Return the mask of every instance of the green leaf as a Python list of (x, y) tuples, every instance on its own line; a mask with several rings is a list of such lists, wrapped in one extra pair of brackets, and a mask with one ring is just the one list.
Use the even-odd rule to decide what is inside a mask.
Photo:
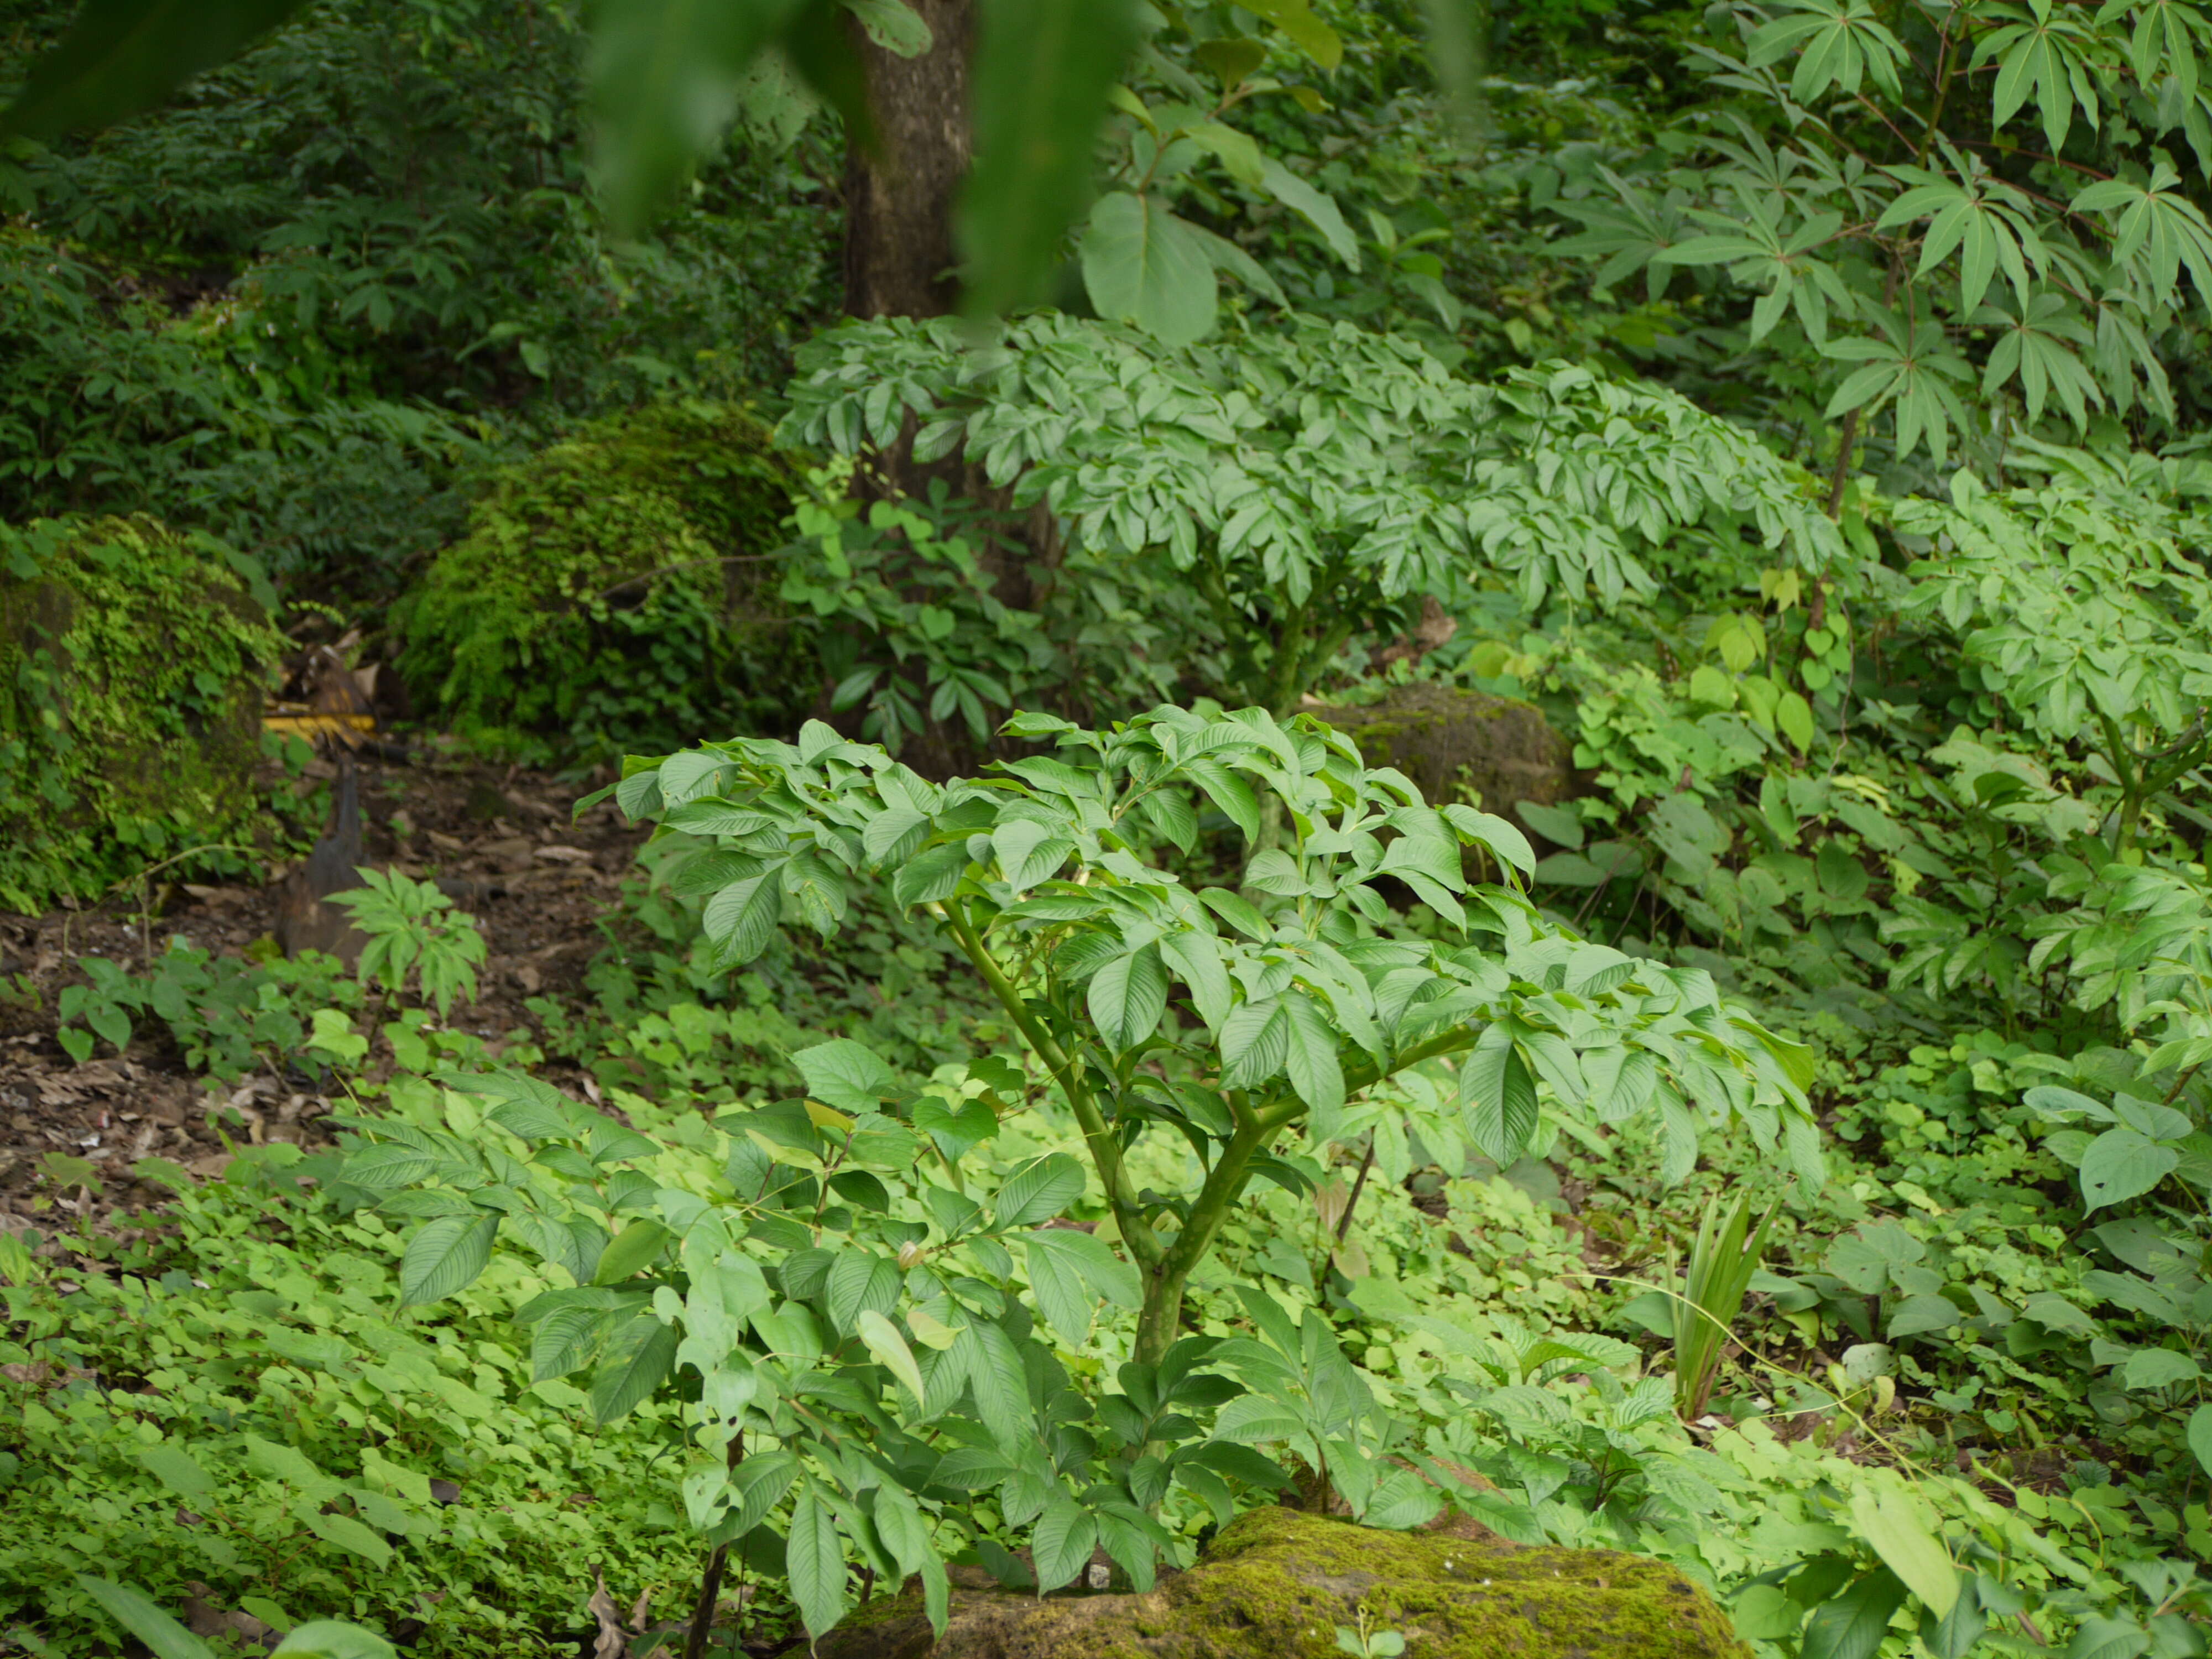
[(1802, 1659), (1873, 1659), (1887, 1633), (1890, 1618), (1903, 1603), (1907, 1593), (1905, 1584), (1886, 1565), (1863, 1576), (1838, 1595), (1816, 1607), (1806, 1626), (1800, 1651)]
[(316, 1620), (295, 1627), (272, 1652), (289, 1659), (398, 1659), (398, 1650), (386, 1639), (354, 1625), (334, 1620)]
[(1065, 1154), (1053, 1152), (1015, 1172), (1000, 1188), (994, 1201), (994, 1226), (1001, 1231), (1033, 1225), (1057, 1216), (1085, 1190), (1085, 1170), (1075, 1159)]
[(886, 1367), (912, 1393), (917, 1401), (924, 1399), (925, 1389), (915, 1358), (901, 1333), (884, 1315), (870, 1307), (860, 1310), (854, 1322), (855, 1331), (873, 1358)]
[(1304, 216), (1319, 231), (1332, 251), (1352, 271), (1358, 272), (1361, 264), (1357, 240), (1344, 220), (1335, 200), (1271, 157), (1266, 162), (1262, 185), (1274, 198)]
[(1293, 992), (1284, 1000), (1288, 1027), (1285, 1066), (1293, 1088), (1312, 1113), (1311, 1133), (1318, 1139), (1331, 1139), (1345, 1102), (1345, 1084), (1338, 1053), (1340, 1039), (1319, 1006), (1308, 995)]
[(900, 1085), (890, 1067), (865, 1044), (842, 1037), (794, 1052), (790, 1057), (799, 1070), (810, 1093), (828, 1105), (849, 1114), (882, 1111), (885, 1101), (900, 1095)]
[(488, 1265), (501, 1218), (495, 1212), (476, 1217), (448, 1216), (430, 1220), (410, 1242), (403, 1257), (400, 1276), (400, 1305), (406, 1307), (435, 1302), (459, 1291), (474, 1280)]
[(1585, 833), (1580, 817), (1571, 807), (1544, 805), (1525, 800), (1516, 802), (1515, 809), (1526, 826), (1565, 850), (1578, 851), (1584, 845)]
[(1900, 1485), (1876, 1484), (1871, 1480), (1853, 1488), (1848, 1511), (1854, 1528), (1904, 1584), (1940, 1620), (1948, 1615), (1960, 1594), (1959, 1572), (1930, 1526), (1922, 1501)]
[(678, 1329), (642, 1311), (615, 1332), (593, 1376), (590, 1396), (595, 1420), (603, 1425), (618, 1419), (650, 1395), (672, 1371), (681, 1338)]
[(1502, 1168), (1516, 1161), (1534, 1137), (1539, 1113), (1534, 1080), (1512, 1038), (1510, 1028), (1501, 1021), (1486, 1027), (1462, 1073), (1462, 1099), (1468, 1109), (1468, 1131), (1480, 1150)]
[(594, 120), (594, 173), (612, 228), (618, 238), (633, 235), (678, 191), (699, 161), (718, 143), (738, 110), (745, 72), (758, 52), (777, 37), (799, 10), (799, 0), (628, 0), (595, 10), (586, 75)]
[(1153, 1034), (1166, 1007), (1170, 982), (1157, 945), (1149, 944), (1109, 962), (1092, 976), (1087, 990), (1087, 1008), (1094, 1023), (1110, 1047), (1121, 1050), (1139, 1046)]
[(1139, 11), (1131, 0), (980, 0), (980, 37), (970, 69), (973, 144), (976, 160), (963, 192), (956, 220), (969, 307), (972, 313), (995, 313), (1039, 297), (1058, 258), (1061, 238), (1091, 185), (1093, 143), (1108, 106), (1108, 96), (1139, 38)]
[(2065, 1659), (2135, 1659), (2151, 1645), (2149, 1634), (2132, 1621), (2093, 1614), (2081, 1620), (2066, 1650)]
[(215, 1659), (212, 1650), (203, 1640), (181, 1626), (150, 1600), (139, 1592), (89, 1575), (78, 1575), (75, 1582), (122, 1626), (146, 1644), (156, 1659)]
[(1055, 1491), (1033, 1530), (1031, 1546), (1037, 1593), (1040, 1596), (1074, 1579), (1088, 1563), (1097, 1539), (1095, 1516), (1061, 1492)]
[(2212, 1474), (2212, 1404), (2199, 1405), (2191, 1413), (2187, 1425), (2187, 1441), (2201, 1468), (2209, 1474)]
[(2152, 1190), (2178, 1167), (2181, 1158), (2178, 1148), (2160, 1143), (2134, 1129), (2117, 1127), (2096, 1137), (2082, 1155), (2077, 1175), (2087, 1209), (2092, 1211), (2136, 1197)]
[(1212, 261), (1190, 228), (1151, 196), (1116, 191), (1095, 203), (1078, 249), (1091, 303), (1102, 317), (1130, 323), (1170, 347), (1189, 344), (1211, 331), (1215, 321), (1218, 285)]
[(838, 1623), (847, 1609), (845, 1544), (829, 1509), (820, 1499), (811, 1480), (802, 1490), (794, 1507), (786, 1545), (786, 1569), (790, 1591), (810, 1635), (817, 1638)]
[(327, 1543), (360, 1557), (380, 1569), (389, 1565), (392, 1556), (392, 1547), (380, 1534), (359, 1520), (343, 1515), (313, 1513), (304, 1517), (309, 1528)]
[(716, 965), (725, 970), (749, 964), (766, 948), (781, 920), (784, 890), (780, 869), (772, 869), (720, 890), (706, 905), (702, 920), (708, 938), (716, 947)]
[(639, 1218), (632, 1221), (604, 1249), (591, 1279), (594, 1285), (607, 1286), (617, 1285), (659, 1260), (676, 1235), (655, 1219)]
[(180, 1447), (166, 1443), (141, 1450), (139, 1462), (167, 1487), (190, 1503), (204, 1504), (216, 1491), (214, 1478), (198, 1461)]
[(85, 0), (63, 40), (33, 63), (20, 94), (0, 116), (0, 131), (42, 139), (110, 125), (154, 106), (191, 76), (226, 61), (300, 9), (302, 0)]

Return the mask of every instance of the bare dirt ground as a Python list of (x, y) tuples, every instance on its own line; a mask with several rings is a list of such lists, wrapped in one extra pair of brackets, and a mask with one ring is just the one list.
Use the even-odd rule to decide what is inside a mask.
[[(55, 1038), (61, 990), (85, 978), (79, 962), (98, 955), (136, 972), (175, 934), (215, 954), (237, 954), (276, 928), (278, 865), (264, 886), (179, 884), (155, 890), (151, 916), (141, 916), (134, 896), (33, 918), (0, 914), (0, 1224), (30, 1217), (34, 1197), (46, 1216), (159, 1198), (127, 1175), (132, 1163), (155, 1155), (204, 1176), (218, 1173), (232, 1155), (211, 1109), (230, 1108), (231, 1139), (319, 1140), (316, 1121), (331, 1109), (307, 1079), (252, 1078), (240, 1089), (216, 1088), (187, 1069), (159, 1020), (142, 1020), (127, 1050), (76, 1064)], [(600, 922), (613, 906), (643, 831), (628, 825), (611, 800), (574, 819), (573, 803), (606, 780), (572, 781), (518, 769), (450, 761), (425, 750), (412, 764), (365, 758), (357, 763), (366, 857), (416, 878), (459, 878), (460, 906), (477, 915), (489, 950), (477, 1002), (454, 1008), (454, 1024), (494, 1039), (532, 1026), (526, 1000), (578, 988), (584, 969), (607, 939)], [(52, 1154), (86, 1160), (100, 1172), (99, 1193), (56, 1178)], [(310, 781), (332, 776), (331, 762), (317, 760)]]

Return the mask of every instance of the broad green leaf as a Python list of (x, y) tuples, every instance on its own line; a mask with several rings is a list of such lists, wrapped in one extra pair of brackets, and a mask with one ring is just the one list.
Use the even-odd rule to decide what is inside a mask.
[(835, 1626), (847, 1611), (845, 1547), (831, 1514), (811, 1480), (802, 1490), (794, 1507), (786, 1547), (786, 1567), (790, 1592), (810, 1635), (817, 1638)]
[(439, 1301), (471, 1284), (487, 1267), (501, 1218), (495, 1212), (475, 1217), (455, 1215), (430, 1219), (410, 1240), (403, 1256), (400, 1275), (400, 1306), (412, 1306)]
[(1074, 1579), (1088, 1563), (1097, 1538), (1095, 1516), (1062, 1493), (1056, 1492), (1036, 1524), (1031, 1542), (1033, 1563), (1040, 1596)]
[(1480, 1149), (1502, 1168), (1517, 1160), (1533, 1137), (1538, 1123), (1538, 1104), (1534, 1080), (1522, 1059), (1508, 1025), (1497, 1022), (1486, 1029), (1462, 1071), (1462, 1094), (1467, 1110), (1468, 1133)]
[(1081, 205), (1090, 184), (1096, 135), (1107, 111), (1108, 95), (1139, 40), (1139, 10), (1132, 0), (979, 0), (980, 36), (969, 70), (975, 161), (961, 198), (956, 222), (969, 308), (975, 313), (995, 313), (1036, 298), (1057, 259), (1063, 234)]
[(642, 1311), (613, 1333), (592, 1378), (590, 1396), (594, 1419), (603, 1425), (619, 1419), (647, 1397), (672, 1374), (681, 1338), (678, 1329)]
[(595, 1285), (610, 1286), (620, 1284), (659, 1260), (675, 1237), (666, 1226), (650, 1218), (641, 1218), (632, 1220), (603, 1250), (592, 1279)]
[(1926, 1505), (1903, 1485), (1870, 1480), (1854, 1487), (1848, 1509), (1853, 1528), (1904, 1584), (1940, 1620), (1948, 1614), (1960, 1593), (1958, 1570), (1930, 1526)]
[(1890, 1618), (1906, 1599), (1906, 1586), (1885, 1565), (1861, 1577), (1839, 1595), (1816, 1607), (1807, 1624), (1801, 1648), (1802, 1659), (1873, 1659), (1887, 1633)]
[(344, 1515), (314, 1513), (303, 1517), (309, 1528), (327, 1543), (360, 1557), (380, 1569), (389, 1566), (392, 1554), (392, 1547), (380, 1535), (362, 1522)]
[(1001, 1231), (1030, 1226), (1057, 1216), (1083, 1192), (1086, 1182), (1083, 1168), (1075, 1159), (1065, 1154), (1053, 1152), (1018, 1170), (1001, 1185), (994, 1200), (994, 1225)]
[(897, 1079), (888, 1065), (864, 1043), (842, 1038), (793, 1052), (790, 1059), (799, 1068), (811, 1094), (826, 1103), (847, 1113), (879, 1112), (886, 1101), (901, 1093)]
[(166, 1443), (144, 1449), (138, 1455), (140, 1462), (167, 1488), (189, 1503), (204, 1504), (216, 1491), (214, 1477), (182, 1447)]
[(2208, 1474), (2212, 1474), (2212, 1404), (2199, 1405), (2190, 1415), (2187, 1428), (2187, 1441), (2200, 1466)]
[(771, 869), (723, 889), (707, 902), (702, 919), (707, 936), (716, 948), (716, 963), (724, 969), (743, 967), (755, 960), (772, 939), (781, 916), (784, 891), (780, 870)]
[(1116, 191), (1102, 197), (1094, 205), (1078, 249), (1091, 302), (1101, 316), (1130, 323), (1170, 347), (1188, 344), (1206, 336), (1214, 326), (1218, 288), (1212, 261), (1191, 229), (1152, 196)]
[(0, 131), (46, 141), (66, 132), (97, 130), (152, 108), (191, 76), (224, 62), (299, 9), (304, 0), (84, 0), (61, 41), (31, 64), (21, 93), (0, 116)]
[(2082, 1157), (2077, 1175), (2087, 1209), (2092, 1211), (2134, 1198), (2151, 1191), (2179, 1166), (2181, 1153), (2175, 1147), (2160, 1143), (2132, 1128), (2118, 1127), (2106, 1131), (2091, 1142)]

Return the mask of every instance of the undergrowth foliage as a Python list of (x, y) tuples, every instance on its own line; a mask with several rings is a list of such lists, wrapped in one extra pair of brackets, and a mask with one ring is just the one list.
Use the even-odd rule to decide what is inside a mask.
[(33, 912), (63, 897), (97, 899), (144, 864), (200, 854), (200, 868), (233, 866), (265, 830), (269, 803), (254, 799), (252, 775), (263, 752), (258, 723), (269, 677), (287, 645), (264, 609), (274, 599), (258, 565), (201, 532), (173, 531), (147, 519), (111, 519), (0, 527), (0, 906)]

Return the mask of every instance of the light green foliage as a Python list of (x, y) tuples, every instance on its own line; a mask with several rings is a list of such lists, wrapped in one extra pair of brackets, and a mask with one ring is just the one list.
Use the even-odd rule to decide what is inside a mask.
[(672, 740), (772, 715), (795, 693), (783, 665), (790, 646), (773, 595), (790, 477), (765, 428), (740, 407), (682, 399), (611, 418), (504, 472), (471, 514), (468, 534), (439, 556), (394, 611), (393, 625), (405, 642), (398, 664), (422, 698), (469, 725), (586, 750)]
[(335, 957), (313, 951), (264, 962), (213, 955), (176, 935), (142, 975), (132, 975), (104, 957), (80, 959), (87, 983), (64, 987), (58, 1000), (60, 1044), (78, 1064), (90, 1059), (100, 1040), (120, 1053), (132, 1039), (135, 1018), (151, 1013), (164, 1023), (188, 1067), (233, 1084), (256, 1069), (273, 1068), (303, 1046), (315, 1011), (356, 1006), (360, 995)]
[(411, 976), (420, 999), (435, 1007), (441, 1020), (448, 1017), (453, 1000), (474, 1001), (477, 985), (477, 970), (485, 961), (485, 944), (473, 916), (454, 907), (452, 900), (432, 882), (415, 880), (398, 872), (362, 869), (363, 888), (334, 895), (328, 900), (349, 911), (354, 927), (366, 936), (356, 969), (362, 985), (379, 984), (389, 999), (403, 994)]
[(2207, 701), (2212, 698), (2212, 651), (2205, 648), (2203, 618), (2212, 607), (2212, 583), (2184, 550), (2202, 548), (2208, 527), (2192, 497), (2202, 486), (2192, 469), (2188, 495), (2171, 503), (2133, 495), (2129, 481), (2107, 475), (2092, 485), (2065, 474), (2099, 463), (2060, 452), (2048, 485), (1990, 495), (1970, 473), (1957, 475), (1951, 503), (1901, 501), (1891, 514), (1897, 531), (1928, 544), (1929, 556), (1908, 573), (1920, 577), (1910, 610), (1938, 614), (1961, 639), (1964, 658), (1980, 670), (1984, 688), (2045, 739), (2091, 741), (2121, 791), (2112, 835), (2115, 856), (2126, 854), (2143, 806), (2197, 768), (2212, 750), (2204, 729)]
[[(719, 842), (685, 868), (683, 884), (706, 896), (706, 933), (730, 966), (757, 957), (787, 915), (827, 934), (845, 914), (856, 874), (879, 871), (901, 906), (931, 905), (1055, 1080), (1081, 1127), (1124, 1242), (1149, 1278), (1139, 1357), (1156, 1360), (1174, 1331), (1183, 1287), (1249, 1176), (1273, 1169), (1269, 1144), (1296, 1121), (1317, 1140), (1336, 1138), (1348, 1103), (1364, 1089), (1425, 1059), (1466, 1054), (1461, 1092), (1472, 1139), (1508, 1162), (1537, 1135), (1543, 1101), (1613, 1121), (1655, 1107), (1668, 1124), (1668, 1169), (1685, 1174), (1695, 1156), (1698, 1121), (1742, 1126), (1810, 1179), (1819, 1169), (1815, 1135), (1803, 1109), (1807, 1056), (1727, 1009), (1703, 975), (1663, 970), (1543, 924), (1511, 888), (1468, 888), (1460, 849), (1480, 846), (1499, 868), (1533, 864), (1518, 830), (1462, 805), (1431, 810), (1399, 774), (1365, 771), (1348, 739), (1308, 719), (1284, 727), (1261, 710), (1216, 720), (1166, 708), (1105, 733), (1044, 716), (1020, 717), (1009, 730), (1053, 743), (1064, 757), (1007, 763), (1004, 776), (939, 787), (812, 722), (798, 746), (745, 738), (688, 751), (633, 771), (618, 788), (625, 811)], [(1257, 842), (1268, 797), (1293, 827), (1291, 841), (1253, 854), (1244, 876), (1259, 904), (1217, 887), (1196, 892), (1140, 853), (1194, 843), (1202, 799)], [(1189, 1206), (1146, 1202), (1127, 1176), (1121, 1123), (1168, 1121), (1199, 1148), (1208, 1174)], [(1465, 945), (1390, 939), (1377, 879), (1402, 881)], [(1169, 1014), (1177, 982), (1196, 1021)]]
[[(295, 1176), (315, 1170), (288, 1146), (242, 1152), (224, 1180), (206, 1184), (149, 1165), (179, 1189), (161, 1228), (110, 1238), (58, 1233), (53, 1241), (98, 1270), (0, 1250), (9, 1318), (6, 1425), (0, 1431), (0, 1580), (9, 1623), (29, 1620), (64, 1651), (83, 1650), (106, 1619), (77, 1577), (87, 1572), (131, 1585), (163, 1607), (180, 1609), (194, 1581), (221, 1607), (258, 1596), (304, 1625), (324, 1616), (426, 1620), (417, 1650), (441, 1656), (509, 1654), (538, 1631), (573, 1626), (598, 1568), (631, 1591), (685, 1571), (685, 1552), (666, 1548), (634, 1472), (659, 1443), (654, 1414), (610, 1431), (579, 1432), (574, 1391), (531, 1382), (527, 1347), (505, 1316), (544, 1282), (506, 1273), (430, 1321), (395, 1310), (401, 1236), (368, 1214), (338, 1219), (292, 1191)], [(438, 1121), (436, 1091), (403, 1085), (389, 1107), (401, 1120)], [(88, 1376), (132, 1378), (129, 1391), (87, 1387)]]
[(889, 320), (846, 326), (808, 349), (785, 429), (798, 441), (855, 454), (894, 445), (911, 418), (918, 460), (958, 454), (1021, 504), (1046, 503), (1086, 571), (1148, 568), (1155, 592), (1195, 594), (1205, 611), (1180, 603), (1182, 659), (1212, 692), (1287, 715), (1353, 637), (1386, 637), (1412, 624), (1423, 595), (1509, 586), (1533, 609), (1549, 596), (1607, 607), (1656, 589), (1662, 577), (1752, 538), (1781, 566), (1819, 572), (1841, 553), (1841, 538), (1816, 507), (1810, 477), (1677, 397), (1569, 368), (1516, 371), (1494, 386), (1460, 380), (1413, 342), (1308, 323), (1218, 345), (1170, 353), (1126, 331), (1050, 315), (1017, 322), (981, 347), (951, 324)]
[(201, 533), (173, 532), (147, 519), (37, 521), (18, 531), (0, 526), (0, 905), (34, 912), (64, 896), (93, 899), (155, 860), (180, 871), (179, 855), (198, 853), (201, 868), (222, 869), (268, 828), (265, 804), (254, 796), (252, 775), (262, 755), (258, 722), (268, 676), (285, 647), (264, 610), (273, 599), (257, 565)]

